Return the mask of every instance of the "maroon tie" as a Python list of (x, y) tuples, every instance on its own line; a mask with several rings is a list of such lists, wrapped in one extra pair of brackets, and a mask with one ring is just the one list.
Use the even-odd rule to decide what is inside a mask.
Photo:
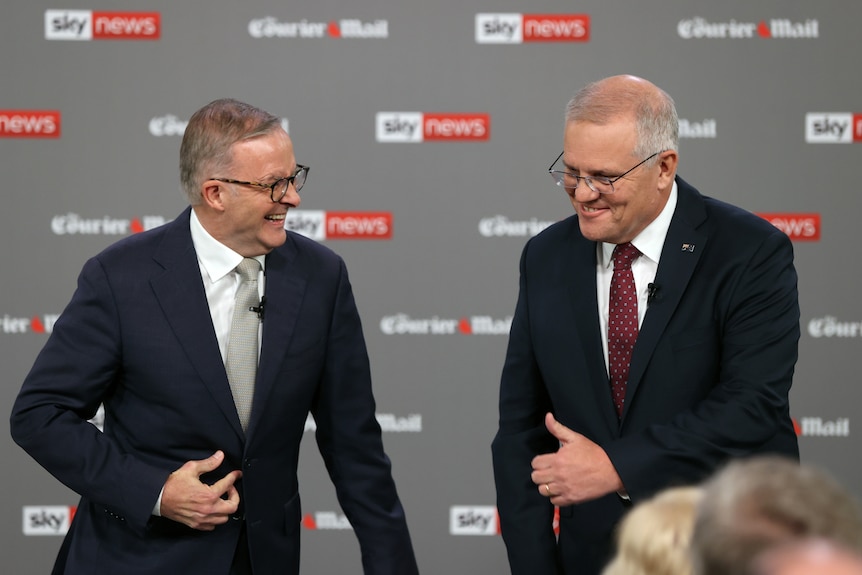
[(631, 264), (641, 253), (630, 243), (616, 245), (613, 254), (613, 274), (611, 282), (609, 301), (608, 338), (609, 368), (612, 394), (618, 417), (622, 414), (632, 352), (638, 333), (638, 302)]

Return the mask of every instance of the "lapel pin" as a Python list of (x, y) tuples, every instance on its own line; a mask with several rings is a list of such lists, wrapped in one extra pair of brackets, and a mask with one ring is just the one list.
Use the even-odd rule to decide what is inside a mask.
[(683, 243), (681, 249), (688, 252), (693, 253), (695, 248), (695, 244), (685, 243)]

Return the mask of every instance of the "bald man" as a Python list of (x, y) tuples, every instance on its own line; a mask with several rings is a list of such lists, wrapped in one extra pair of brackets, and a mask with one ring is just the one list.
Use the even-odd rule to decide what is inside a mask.
[[(575, 213), (528, 241), (520, 260), (520, 289), (501, 380), (499, 428), (492, 447), (501, 526), (513, 574), (599, 573), (609, 557), (614, 529), (629, 507), (671, 485), (697, 483), (732, 457), (774, 452), (798, 459), (797, 441), (789, 414), (789, 395), (799, 339), (799, 307), (792, 246), (786, 235), (764, 220), (740, 208), (706, 196), (678, 176), (678, 118), (672, 98), (654, 84), (633, 76), (614, 76), (590, 84), (577, 93), (566, 108), (563, 150), (548, 171), (570, 200)], [(561, 510), (557, 537), (552, 526), (555, 505)]]

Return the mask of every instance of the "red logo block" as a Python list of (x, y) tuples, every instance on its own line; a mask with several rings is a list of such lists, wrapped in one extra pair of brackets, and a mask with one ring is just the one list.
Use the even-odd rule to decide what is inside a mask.
[(156, 12), (93, 12), (92, 19), (92, 39), (128, 39), (151, 40), (159, 39), (161, 35), (160, 14)]
[(862, 114), (853, 114), (852, 127), (853, 130), (852, 137), (853, 142), (862, 142)]
[(549, 14), (545, 15), (531, 14), (523, 14), (523, 42), (588, 42), (590, 35), (590, 16), (583, 14), (575, 15)]
[(788, 235), (792, 241), (819, 241), (821, 234), (821, 219), (819, 214), (766, 213), (760, 213), (759, 216), (768, 221)]
[(335, 212), (327, 211), (326, 216), (326, 239), (392, 239), (392, 214), (388, 212)]
[(486, 113), (481, 114), (447, 113), (424, 113), (423, 118), (423, 136), (425, 141), (458, 140), (474, 141), (479, 140), (488, 140), (490, 136), (490, 115)]
[(59, 138), (61, 133), (61, 115), (59, 111), (30, 110), (0, 110), (0, 137), (15, 138)]

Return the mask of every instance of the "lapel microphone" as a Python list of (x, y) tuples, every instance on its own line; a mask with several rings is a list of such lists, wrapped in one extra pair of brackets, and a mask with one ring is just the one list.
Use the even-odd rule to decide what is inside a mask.
[(660, 286), (657, 284), (652, 282), (648, 284), (647, 289), (648, 294), (647, 301), (648, 304), (652, 303), (657, 298)]
[(262, 296), (258, 306), (253, 306), (249, 307), (249, 311), (256, 313), (258, 316), (259, 320), (263, 321), (264, 317), (266, 297)]

